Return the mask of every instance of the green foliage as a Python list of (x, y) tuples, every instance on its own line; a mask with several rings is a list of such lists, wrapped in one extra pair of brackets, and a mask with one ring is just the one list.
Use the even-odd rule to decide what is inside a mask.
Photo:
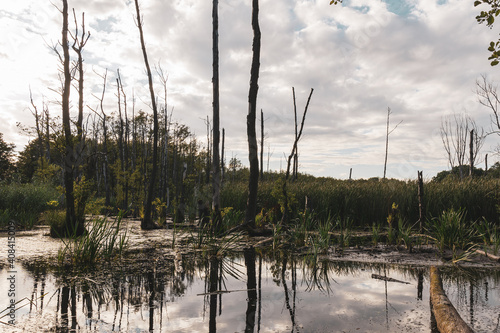
[(469, 222), (466, 218), (466, 211), (463, 209), (448, 209), (442, 213), (439, 217), (433, 219), (429, 222), (428, 229), (429, 234), (435, 239), (438, 248), (442, 253), (447, 249), (452, 250), (454, 261), (459, 255), (458, 250), (469, 252), (474, 246), (474, 242), (476, 235), (475, 222)]
[(91, 223), (87, 225), (87, 232), (83, 235), (78, 237), (72, 236), (68, 238), (61, 238), (64, 245), (58, 252), (58, 260), (60, 264), (79, 265), (91, 265), (108, 261), (121, 256), (126, 248), (128, 240), (127, 229), (121, 231), (122, 223), (122, 214), (119, 214), (112, 222), (106, 217), (97, 218)]
[(15, 221), (18, 227), (30, 229), (37, 223), (41, 213), (45, 210), (49, 208), (49, 202), (57, 201), (59, 197), (57, 190), (51, 186), (31, 184), (21, 184), (13, 183), (8, 185), (4, 184), (0, 184), (0, 227), (5, 227), (10, 220)]
[[(481, 11), (479, 15), (476, 16), (476, 19), (479, 24), (485, 23), (489, 28), (492, 28), (496, 18), (500, 13), (500, 3), (496, 0), (478, 0), (474, 2), (474, 6), (478, 6), (484, 4), (488, 5), (490, 8), (486, 11)], [(488, 50), (492, 53), (488, 59), (491, 60), (491, 66), (495, 66), (499, 63), (500, 55), (500, 40), (495, 42), (491, 40)]]
[(44, 157), (42, 157), (37, 160), (37, 164), (36, 169), (33, 175), (33, 179), (36, 183), (49, 184), (57, 185), (60, 180), (59, 176), (63, 173), (61, 167), (51, 163)]
[(15, 148), (14, 144), (6, 143), (3, 139), (3, 133), (0, 133), (0, 182), (9, 178), (13, 170), (13, 164), (12, 160), (13, 154), (13, 149)]

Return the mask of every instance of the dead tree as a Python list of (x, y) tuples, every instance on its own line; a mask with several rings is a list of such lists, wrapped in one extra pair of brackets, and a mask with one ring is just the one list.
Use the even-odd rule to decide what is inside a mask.
[(221, 182), (220, 165), (219, 144), (220, 140), (219, 97), (219, 62), (218, 39), (218, 0), (213, 0), (213, 9), (212, 13), (213, 23), (213, 32), (212, 36), (213, 42), (213, 77), (212, 81), (213, 85), (213, 146), (212, 150), (213, 154), (213, 159), (212, 168), (213, 172), (212, 183), (212, 206), (214, 215), (214, 219), (212, 225), (212, 231), (213, 231), (218, 229), (222, 219), (220, 211), (220, 190)]
[(249, 152), (250, 175), (249, 178), (248, 197), (245, 216), (245, 222), (251, 228), (255, 228), (255, 221), (257, 201), (257, 197), (259, 173), (259, 167), (257, 149), (256, 128), (255, 130), (256, 120), (256, 109), (258, 90), (258, 81), (260, 65), (261, 33), (259, 25), (259, 0), (252, 0), (252, 28), (254, 33), (252, 51), (253, 51), (252, 60), (250, 82), (249, 95), (248, 99), (249, 103), (249, 107), (247, 117), (247, 133)]
[(424, 195), (423, 171), (419, 171), (417, 172), (418, 176), (418, 192), (419, 212), (419, 229), (421, 233), (422, 231), (422, 225), (424, 217), (424, 207), (423, 203)]
[(62, 60), (64, 81), (63, 80), (62, 103), (63, 133), (65, 141), (64, 164), (64, 181), (66, 205), (66, 230), (72, 235), (82, 235), (84, 231), (83, 221), (78, 221), (76, 214), (75, 203), (73, 189), (74, 174), (75, 156), (75, 152), (73, 138), (71, 130), (70, 107), (69, 103), (72, 77), (71, 78), (69, 47), (68, 36), (69, 32), (68, 25), (68, 5), (67, 0), (63, 0), (63, 6), (62, 13), (63, 17), (62, 40), (61, 44), (63, 52), (63, 56)]
[[(284, 203), (282, 221), (283, 224), (288, 224), (290, 218), (289, 215), (288, 202), (287, 187), (287, 183), (290, 177), (290, 169), (292, 161), (296, 153), (297, 146), (302, 134), (306, 116), (310, 102), (314, 90), (312, 87), (303, 113), (301, 122), (300, 129), (295, 137), (291, 153), (288, 157), (287, 162), (287, 168), (284, 181), (282, 187), (282, 191), (284, 199)], [(295, 113), (296, 115), (295, 89), (292, 86), (292, 90), (293, 96)]]
[(142, 28), (143, 23), (140, 12), (138, 0), (135, 0), (137, 26), (139, 30), (141, 46), (147, 73), (152, 107), (153, 111), (153, 163), (146, 200), (144, 204), (144, 217), (141, 222), (141, 229), (145, 230), (157, 228), (152, 219), (152, 204), (154, 193), (154, 187), (155, 185), (158, 166), (156, 162), (157, 160), (158, 125), (158, 118), (156, 102), (151, 71), (148, 60)]
[(105, 74), (100, 74), (94, 71), (94, 73), (101, 77), (103, 80), (103, 86), (102, 91), (100, 96), (93, 95), (99, 102), (98, 110), (91, 109), (95, 114), (99, 116), (102, 122), (103, 138), (102, 137), (103, 150), (102, 154), (104, 158), (102, 167), (103, 169), (103, 177), (105, 189), (105, 206), (108, 207), (111, 205), (110, 198), (111, 198), (110, 187), (109, 171), (108, 148), (107, 120), (107, 116), (104, 110), (104, 98), (106, 89), (107, 77), (107, 68), (104, 73)]
[(454, 167), (458, 167), (461, 180), (464, 176), (463, 171), (463, 166), (465, 165), (467, 153), (467, 139), (471, 130), (476, 133), (474, 137), (471, 137), (476, 148), (469, 153), (469, 165), (475, 165), (485, 139), (484, 130), (476, 125), (475, 121), (470, 117), (464, 113), (462, 114), (456, 114), (443, 118), (441, 122), (441, 136), (444, 148), (448, 157), (448, 161), (452, 170)]
[(264, 174), (263, 167), (263, 162), (264, 144), (264, 118), (263, 111), (261, 108), (261, 130), (260, 155), (260, 180), (263, 181)]
[(388, 106), (387, 119), (386, 138), (385, 155), (384, 168), (383, 179), (387, 178), (386, 177), (386, 172), (388, 156), (389, 139), (389, 135), (402, 123), (402, 119), (392, 130), (389, 130), (390, 120), (391, 110)]
[(75, 24), (75, 35), (71, 35), (73, 42), (72, 48), (77, 55), (77, 60), (76, 69), (78, 73), (78, 85), (77, 89), (79, 96), (78, 108), (77, 131), (78, 153), (80, 156), (83, 152), (84, 139), (83, 136), (83, 117), (84, 101), (83, 97), (84, 91), (84, 79), (83, 58), (82, 53), (85, 46), (87, 42), (90, 37), (90, 32), (86, 32), (85, 25), (84, 17), (84, 13), (82, 13), (82, 32), (80, 37), (78, 31), (78, 25), (75, 10), (73, 9), (74, 18)]

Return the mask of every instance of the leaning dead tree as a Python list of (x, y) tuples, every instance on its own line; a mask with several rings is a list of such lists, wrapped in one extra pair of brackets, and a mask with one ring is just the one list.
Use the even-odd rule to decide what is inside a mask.
[(146, 199), (144, 205), (144, 217), (141, 222), (141, 229), (145, 230), (157, 228), (152, 218), (152, 204), (154, 193), (154, 189), (158, 167), (156, 162), (157, 160), (158, 128), (158, 115), (155, 95), (152, 78), (152, 75), (148, 60), (142, 28), (143, 22), (140, 12), (138, 0), (135, 0), (137, 26), (139, 30), (141, 46), (148, 78), (149, 87), (153, 112), (153, 154), (152, 158), (153, 162)]
[(249, 152), (250, 175), (249, 179), (248, 196), (244, 223), (248, 223), (249, 228), (255, 228), (255, 221), (257, 201), (257, 197), (259, 174), (259, 169), (256, 132), (256, 109), (258, 89), (258, 82), (260, 63), (261, 35), (258, 18), (259, 12), (259, 0), (252, 0), (252, 27), (254, 35), (252, 48), (253, 52), (251, 70), (250, 84), (248, 102), (249, 100), (249, 106), (247, 118), (247, 132)]
[[(284, 201), (282, 221), (283, 224), (288, 224), (290, 218), (289, 214), (288, 203), (287, 187), (287, 183), (290, 177), (290, 169), (292, 161), (296, 154), (298, 142), (300, 139), (302, 134), (306, 116), (310, 102), (314, 90), (312, 87), (303, 113), (301, 122), (300, 129), (295, 136), (295, 138), (292, 149), (291, 153), (288, 157), (287, 162), (287, 168), (284, 181), (282, 187), (282, 192), (284, 197)], [(297, 114), (296, 105), (295, 91), (292, 86), (293, 99), (294, 109), (294, 113)]]

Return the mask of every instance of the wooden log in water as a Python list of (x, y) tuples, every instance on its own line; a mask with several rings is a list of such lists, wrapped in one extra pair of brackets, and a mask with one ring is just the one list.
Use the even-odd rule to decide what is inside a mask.
[(476, 250), (475, 252), (477, 253), (485, 256), (492, 260), (496, 261), (500, 263), (500, 257), (484, 251), (480, 250)]
[(438, 268), (433, 265), (430, 270), (430, 294), (432, 309), (438, 328), (441, 333), (475, 333), (460, 316), (457, 311), (444, 292), (441, 279)]

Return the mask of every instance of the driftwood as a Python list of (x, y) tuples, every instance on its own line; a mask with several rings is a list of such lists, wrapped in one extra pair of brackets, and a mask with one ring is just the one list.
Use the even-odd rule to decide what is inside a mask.
[(484, 251), (480, 250), (476, 250), (475, 252), (477, 253), (485, 256), (492, 260), (496, 261), (500, 263), (500, 257)]
[(370, 276), (374, 279), (377, 279), (389, 282), (394, 282), (406, 284), (410, 284), (411, 283), (399, 280), (384, 276), (376, 274), (372, 274), (372, 276)]
[(430, 270), (430, 296), (432, 308), (439, 332), (444, 333), (475, 333), (465, 322), (460, 316), (455, 308), (449, 300), (444, 291), (438, 268), (433, 265)]

